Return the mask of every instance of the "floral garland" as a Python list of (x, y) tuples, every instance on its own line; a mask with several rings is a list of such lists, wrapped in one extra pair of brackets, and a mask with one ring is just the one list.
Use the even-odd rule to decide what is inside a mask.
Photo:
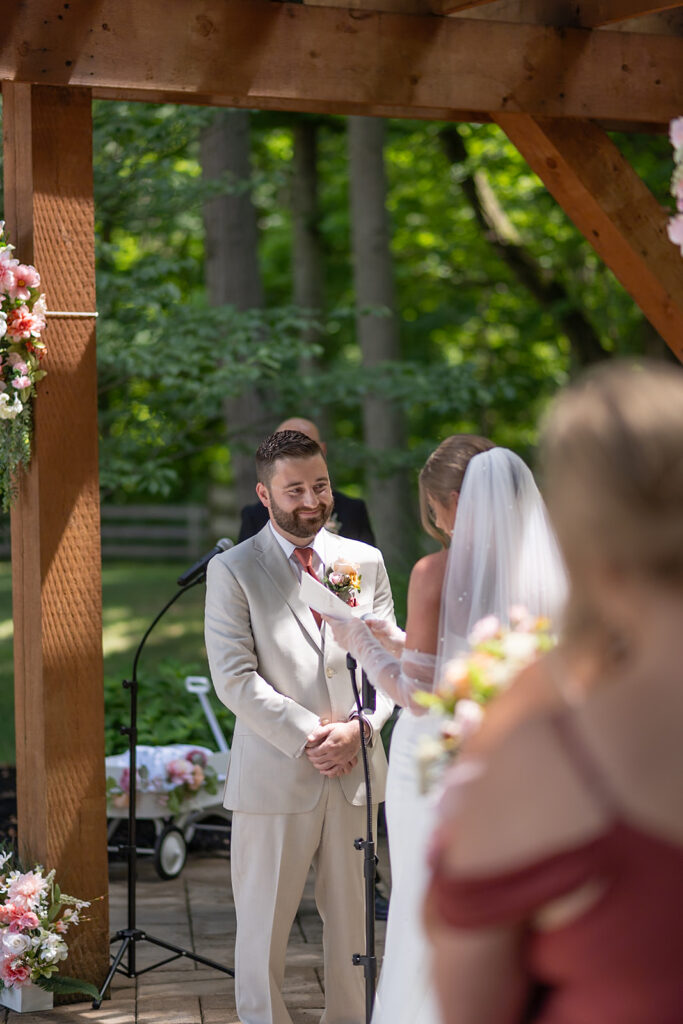
[(22, 872), (15, 856), (11, 851), (0, 852), (0, 988), (20, 988), (30, 983), (52, 992), (84, 992), (97, 998), (98, 990), (88, 982), (63, 976), (56, 977), (60, 962), (68, 957), (68, 947), (64, 937), (71, 927), (79, 924), (81, 911), (90, 906), (89, 902), (77, 899), (62, 892), (56, 882), (54, 869), (45, 876), (40, 865), (28, 871)]
[(477, 729), (483, 719), (486, 705), (508, 686), (524, 667), (552, 648), (555, 642), (549, 618), (532, 616), (524, 607), (514, 606), (510, 611), (510, 628), (503, 627), (497, 617), (489, 616), (476, 623), (469, 637), (470, 651), (446, 663), (440, 685), (434, 693), (418, 692), (413, 699), (443, 719), (439, 735), (422, 737), (417, 754), (422, 791), (428, 791), (440, 778), (457, 753), (463, 741)]
[(680, 247), (681, 255), (683, 255), (683, 116), (670, 121), (669, 136), (674, 152), (674, 159), (675, 167), (671, 183), (671, 194), (675, 197), (677, 213), (674, 217), (670, 218), (668, 224), (668, 235), (671, 242)]
[(47, 373), (39, 367), (46, 350), (44, 342), (39, 339), (46, 324), (45, 296), (40, 293), (40, 276), (33, 266), (22, 264), (12, 256), (13, 246), (6, 241), (4, 221), (0, 221), (0, 498), (3, 511), (8, 511), (15, 493), (15, 475), (18, 467), (29, 465), (31, 454), (32, 422), (30, 401), (36, 390), (36, 385)]

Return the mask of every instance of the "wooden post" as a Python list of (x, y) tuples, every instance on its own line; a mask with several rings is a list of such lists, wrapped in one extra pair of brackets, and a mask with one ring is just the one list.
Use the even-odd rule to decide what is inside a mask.
[[(12, 511), (12, 535), (18, 820), (20, 851), (24, 859), (55, 869), (63, 891), (83, 899), (100, 899), (83, 915), (90, 919), (68, 934), (70, 956), (63, 972), (101, 983), (108, 967), (107, 861), (105, 796), (101, 580), (95, 338), (95, 319), (89, 318), (50, 319), (44, 336), (48, 350), (44, 365), (49, 375), (40, 383), (34, 405), (35, 432), (30, 470), (21, 476), (18, 500)], [(92, 172), (91, 90), (7, 83), (3, 83), (5, 207), (8, 234), (21, 261), (34, 264), (40, 273), (48, 309), (91, 313), (95, 308), (94, 223)]]

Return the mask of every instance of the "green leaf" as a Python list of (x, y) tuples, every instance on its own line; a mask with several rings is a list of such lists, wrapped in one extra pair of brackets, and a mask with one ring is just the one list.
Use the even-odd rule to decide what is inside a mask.
[(41, 977), (34, 982), (37, 986), (46, 991), (61, 994), (68, 994), (83, 993), (94, 998), (99, 998), (99, 991), (92, 983), (77, 978), (56, 974), (49, 978)]

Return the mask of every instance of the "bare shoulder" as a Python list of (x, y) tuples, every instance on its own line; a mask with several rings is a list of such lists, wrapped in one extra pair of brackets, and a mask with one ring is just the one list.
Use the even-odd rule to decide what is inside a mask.
[(415, 563), (411, 572), (409, 587), (409, 593), (423, 600), (434, 599), (439, 603), (441, 596), (448, 552), (444, 550), (425, 556)]
[(407, 603), (406, 646), (411, 649), (435, 655), (437, 648), (441, 596), (448, 552), (444, 551), (428, 555), (418, 561), (413, 568), (409, 582)]

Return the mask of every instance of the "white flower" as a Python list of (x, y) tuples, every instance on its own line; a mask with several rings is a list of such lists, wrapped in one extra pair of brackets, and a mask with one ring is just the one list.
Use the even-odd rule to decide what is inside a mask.
[(10, 420), (15, 418), (23, 409), (23, 405), (16, 395), (13, 401), (7, 392), (0, 393), (0, 419), (5, 419)]
[(68, 948), (64, 940), (58, 934), (52, 933), (45, 933), (45, 937), (41, 940), (41, 945), (38, 956), (41, 961), (50, 963), (65, 959), (68, 954)]
[(5, 953), (16, 957), (21, 955), (31, 948), (31, 937), (21, 932), (12, 932), (5, 930), (2, 937), (2, 947)]
[(484, 708), (476, 702), (468, 699), (461, 699), (456, 706), (453, 719), (459, 737), (463, 740), (476, 731), (483, 719), (484, 713)]
[[(7, 852), (5, 853), (0, 853), (0, 871), (4, 866), (11, 858), (11, 853)], [(0, 222), (1, 224), (5, 222)]]
[(6, 334), (7, 327), (6, 323), (7, 315), (5, 311), (0, 310), (0, 339)]
[(505, 657), (513, 660), (517, 662), (525, 663), (533, 658), (537, 648), (537, 637), (531, 633), (510, 632), (505, 635), (502, 640), (502, 646)]

